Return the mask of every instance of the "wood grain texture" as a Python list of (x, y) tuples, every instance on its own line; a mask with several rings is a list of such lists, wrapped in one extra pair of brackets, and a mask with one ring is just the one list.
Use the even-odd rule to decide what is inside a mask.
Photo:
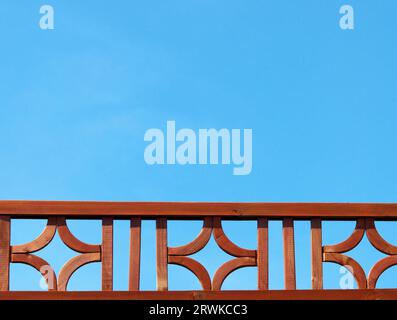
[[(374, 220), (397, 220), (397, 204), (379, 204), (293, 203), (207, 203), (95, 202), (43, 201), (0, 201), (0, 299), (12, 297), (26, 297), (23, 292), (16, 295), (9, 292), (9, 270), (10, 262), (27, 264), (42, 272), (43, 267), (50, 267), (46, 261), (31, 253), (41, 249), (50, 243), (58, 229), (61, 238), (68, 247), (82, 254), (69, 260), (61, 270), (58, 279), (52, 271), (55, 282), (55, 290), (64, 291), (71, 276), (80, 267), (91, 262), (102, 261), (102, 292), (59, 295), (58, 299), (68, 299), (72, 297), (109, 297), (158, 299), (221, 299), (250, 297), (254, 298), (283, 299), (279, 291), (269, 290), (268, 220), (283, 220), (283, 230), (285, 289), (281, 293), (292, 299), (349, 299), (353, 296), (360, 299), (369, 299), (389, 297), (397, 297), (397, 290), (391, 291), (380, 289), (374, 290), (378, 279), (385, 270), (397, 264), (397, 246), (387, 242), (376, 229)], [(131, 219), (130, 238), (130, 259), (129, 292), (113, 292), (113, 219)], [(294, 220), (311, 220), (312, 285), (313, 291), (296, 290), (294, 227)], [(157, 292), (139, 292), (141, 241), (141, 219), (156, 220), (156, 242)], [(198, 236), (186, 245), (169, 249), (167, 245), (167, 219), (199, 219), (204, 220), (203, 228)], [(250, 250), (239, 247), (229, 239), (222, 228), (221, 220), (257, 220), (257, 250)], [(47, 226), (39, 237), (26, 244), (10, 246), (10, 218), (44, 218), (49, 220)], [(349, 268), (357, 281), (359, 289), (342, 293), (338, 290), (323, 290), (323, 262), (333, 262)], [(197, 261), (187, 256), (197, 252), (206, 246), (212, 234), (220, 248), (236, 258), (225, 263), (216, 271), (212, 282), (207, 270)], [(239, 268), (248, 266), (258, 266), (258, 291), (221, 292), (222, 283), (230, 273)], [(66, 224), (66, 218), (77, 219), (102, 219), (102, 244), (93, 245), (82, 242), (71, 233)], [(191, 270), (198, 278), (204, 291), (168, 291), (168, 264), (176, 264)], [(359, 244), (365, 233), (373, 246), (381, 252), (391, 255), (376, 262), (367, 277), (361, 265), (356, 261), (343, 253), (352, 249)], [(351, 236), (339, 244), (322, 246), (322, 220), (334, 220), (356, 220), (357, 224)], [(55, 296), (32, 293), (37, 298), (51, 299)]]
[(138, 291), (140, 288), (140, 269), (141, 247), (141, 218), (133, 218), (130, 222), (130, 254), (129, 277), (129, 291)]
[(11, 249), (12, 253), (33, 253), (42, 249), (46, 247), (52, 240), (55, 235), (57, 227), (57, 217), (49, 217), (48, 221), (46, 226), (40, 235), (34, 240), (28, 243), (23, 244), (19, 245), (14, 245)]
[(204, 266), (197, 261), (191, 258), (183, 256), (169, 256), (168, 259), (168, 263), (171, 264), (179, 265), (184, 267), (191, 271), (198, 279), (204, 291), (205, 290), (211, 290), (212, 286), (211, 283), (211, 279), (208, 272), (204, 267)]
[(385, 254), (392, 255), (396, 255), (397, 253), (397, 246), (391, 244), (384, 239), (378, 232), (375, 226), (375, 221), (371, 218), (367, 218), (366, 221), (366, 234), (368, 239), (373, 246), (380, 251)]
[(96, 245), (88, 244), (76, 238), (71, 232), (67, 225), (67, 223), (65, 217), (58, 217), (57, 219), (58, 229), (58, 233), (60, 237), (64, 244), (68, 246), (71, 250), (82, 253), (88, 253), (99, 252), (101, 251), (101, 247), (100, 245)]
[(102, 291), (113, 291), (113, 218), (103, 218), (102, 223), (102, 241), (101, 250), (102, 272)]
[(382, 259), (375, 264), (371, 269), (368, 276), (367, 284), (369, 289), (375, 289), (376, 285), (377, 282), (381, 274), (389, 268), (393, 266), (397, 265), (397, 256), (389, 256)]
[(366, 224), (365, 219), (357, 219), (355, 228), (351, 235), (345, 240), (337, 244), (333, 245), (328, 245), (324, 246), (323, 251), (326, 253), (343, 253), (351, 250), (355, 248), (361, 241), (365, 233)]
[(363, 269), (359, 263), (357, 261), (350, 257), (340, 253), (324, 253), (323, 256), (323, 260), (326, 262), (333, 262), (345, 267), (346, 268), (352, 273), (357, 282), (357, 285), (359, 289), (363, 289), (367, 288), (367, 281), (365, 273)]
[[(45, 278), (48, 285), (48, 290), (53, 291), (57, 291), (57, 280), (56, 275), (54, 271), (47, 261), (40, 257), (33, 254), (21, 253), (16, 254), (11, 254), (11, 263), (20, 263), (28, 265), (34, 268), (41, 273), (44, 278)], [(51, 283), (47, 282), (51, 279)]]
[(316, 218), (311, 220), (311, 257), (312, 279), (312, 288), (318, 290), (323, 289), (323, 269), (322, 262), (323, 264), (322, 253), (322, 224), (321, 219)]
[(212, 233), (213, 227), (213, 218), (204, 218), (203, 226), (198, 236), (192, 241), (188, 244), (176, 247), (168, 247), (168, 255), (173, 256), (171, 255), (186, 256), (191, 255), (199, 251), (204, 248), (210, 239)]
[(89, 263), (101, 261), (101, 253), (86, 253), (78, 255), (72, 258), (64, 265), (59, 273), (58, 282), (58, 291), (66, 291), (68, 283), (72, 275), (76, 271), (81, 267)]
[(212, 289), (215, 290), (221, 290), (222, 285), (227, 276), (234, 271), (243, 267), (256, 266), (256, 258), (252, 257), (240, 257), (232, 259), (226, 262), (215, 272), (212, 283)]
[(359, 289), (355, 290), (273, 290), (263, 291), (251, 290), (253, 291), (241, 290), (213, 291), (137, 291), (133, 292), (125, 291), (114, 291), (110, 292), (98, 291), (78, 291), (62, 292), (26, 291), (0, 292), (0, 300), (397, 300), (397, 289), (366, 289), (362, 290)]
[(156, 220), (156, 262), (157, 266), (156, 270), (157, 278), (157, 290), (164, 291), (168, 290), (168, 264), (167, 241), (167, 218), (160, 218)]
[(214, 238), (219, 247), (226, 253), (235, 257), (256, 257), (256, 250), (245, 249), (238, 246), (228, 238), (223, 229), (222, 226), (221, 218), (215, 217), (213, 220), (213, 232)]
[(0, 216), (0, 291), (9, 291), (9, 276), (10, 254), (10, 218), (7, 216)]
[(284, 218), (283, 221), (283, 237), (284, 259), (284, 269), (285, 285), (285, 289), (292, 290), (296, 289), (296, 284), (295, 261), (295, 255), (294, 232), (294, 222), (292, 218)]
[(258, 277), (258, 290), (269, 290), (269, 276), (268, 245), (268, 222), (266, 218), (259, 218), (258, 220), (257, 227), (258, 231), (257, 232), (257, 241), (258, 245), (257, 250), (257, 255)]
[(133, 216), (154, 217), (167, 216), (168, 218), (187, 217), (193, 218), (215, 216), (220, 216), (230, 219), (245, 217), (255, 219), (259, 217), (278, 218), (282, 215), (297, 219), (308, 219), (314, 217), (327, 217), (327, 219), (348, 219), (362, 217), (369, 217), (381, 219), (397, 218), (397, 203), (235, 203), (183, 202), (106, 202), (84, 201), (20, 201), (0, 200), (0, 214), (23, 217), (45, 217), (57, 215), (64, 215), (69, 218), (78, 217), (94, 218), (104, 216), (111, 216), (120, 218), (129, 219)]

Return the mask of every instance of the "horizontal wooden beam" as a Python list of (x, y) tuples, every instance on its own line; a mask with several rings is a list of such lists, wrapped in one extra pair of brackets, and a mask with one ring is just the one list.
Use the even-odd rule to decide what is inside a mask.
[(164, 216), (171, 218), (177, 218), (190, 219), (214, 216), (230, 219), (266, 217), (276, 219), (285, 216), (297, 219), (307, 219), (315, 217), (321, 217), (329, 219), (350, 219), (360, 217), (371, 217), (381, 219), (390, 219), (397, 218), (397, 203), (222, 203), (200, 202), (107, 202), (85, 201), (38, 201), (0, 200), (0, 215), (8, 215), (12, 217), (46, 217), (56, 215), (62, 215), (71, 218), (77, 217), (94, 218), (109, 216), (128, 219), (133, 216), (137, 216), (148, 219)]
[(98, 291), (94, 292), (90, 291), (72, 291), (58, 292), (54, 291), (50, 292), (46, 291), (24, 291), (0, 292), (0, 300), (397, 300), (397, 289), (354, 289), (352, 290), (280, 290), (258, 291), (157, 291)]

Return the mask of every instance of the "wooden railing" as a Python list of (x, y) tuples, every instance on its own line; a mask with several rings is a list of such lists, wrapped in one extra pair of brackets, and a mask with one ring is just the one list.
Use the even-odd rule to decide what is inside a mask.
[[(384, 271), (397, 263), (397, 247), (384, 240), (375, 228), (375, 220), (397, 220), (397, 204), (287, 203), (197, 203), (101, 202), (37, 201), (0, 201), (0, 299), (381, 299), (397, 299), (397, 289), (376, 289), (377, 280)], [(130, 220), (130, 244), (129, 291), (113, 291), (113, 222), (118, 219)], [(307, 220), (311, 222), (311, 256), (312, 290), (296, 290), (294, 220)], [(156, 220), (156, 258), (157, 274), (157, 291), (140, 291), (141, 259), (141, 219)], [(282, 220), (283, 236), (285, 290), (269, 290), (268, 220)], [(48, 292), (31, 292), (9, 291), (10, 263), (24, 263), (35, 268), (51, 281)], [(102, 262), (102, 292), (67, 292), (68, 281), (77, 269), (90, 262)], [(228, 238), (222, 227), (222, 220), (255, 220), (257, 224), (257, 247), (253, 250), (239, 247)], [(348, 267), (357, 281), (358, 290), (323, 290), (323, 262), (332, 262)], [(177, 247), (169, 247), (167, 240), (167, 220), (203, 220), (203, 227), (198, 236), (188, 244)], [(66, 246), (80, 254), (67, 262), (57, 275), (46, 261), (34, 254), (49, 244), (57, 232)], [(11, 219), (47, 219), (47, 225), (39, 237), (28, 243), (20, 245), (10, 245)], [(212, 236), (218, 246), (233, 258), (219, 267), (212, 278), (204, 266), (189, 256), (204, 248)], [(102, 242), (98, 244), (88, 244), (81, 241), (72, 234), (67, 225), (67, 219), (102, 219)], [(168, 264), (180, 265), (192, 271), (201, 283), (203, 291), (168, 291)], [(336, 245), (324, 245), (322, 239), (322, 223), (326, 220), (356, 220), (356, 227), (348, 239)], [(225, 278), (235, 270), (249, 266), (257, 266), (257, 290), (226, 291), (221, 289)], [(387, 255), (373, 266), (367, 275), (359, 263), (345, 254), (359, 244), (365, 234), (376, 249)]]

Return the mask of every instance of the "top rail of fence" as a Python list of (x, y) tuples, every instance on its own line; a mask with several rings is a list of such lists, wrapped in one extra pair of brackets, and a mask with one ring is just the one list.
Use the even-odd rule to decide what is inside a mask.
[(32, 218), (62, 215), (72, 218), (97, 218), (108, 216), (127, 219), (133, 216), (138, 216), (144, 219), (151, 219), (162, 216), (178, 219), (191, 219), (214, 216), (221, 217), (225, 219), (252, 219), (260, 217), (275, 218), (286, 216), (296, 219), (309, 219), (315, 217), (331, 219), (352, 219), (360, 217), (372, 217), (380, 220), (397, 219), (397, 203), (274, 203), (214, 202), (122, 202), (100, 201), (35, 201), (13, 200), (0, 200), (0, 215), (6, 215), (15, 218)]

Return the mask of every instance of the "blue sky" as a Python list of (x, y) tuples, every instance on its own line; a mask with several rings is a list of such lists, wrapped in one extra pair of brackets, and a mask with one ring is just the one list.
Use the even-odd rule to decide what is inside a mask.
[[(263, 1), (84, 1), (6, 1), (0, 4), (0, 35), (3, 43), (0, 52), (0, 199), (148, 201), (223, 201), (396, 202), (397, 161), (395, 120), (397, 116), (396, 57), (397, 4), (394, 0), (374, 1), (337, 0)], [(167, 120), (175, 120), (177, 128), (251, 128), (253, 132), (253, 169), (249, 176), (233, 176), (231, 166), (212, 165), (202, 166), (149, 166), (144, 162), (143, 153), (147, 143), (143, 139), (146, 129), (165, 128)], [(128, 222), (116, 222), (115, 235), (115, 289), (127, 289)], [(297, 223), (296, 230), (298, 287), (310, 287), (309, 223)], [(154, 288), (155, 270), (153, 239), (154, 223), (145, 221), (143, 233), (144, 244), (142, 288)], [(271, 224), (271, 287), (281, 289), (283, 280), (280, 223)], [(100, 265), (92, 264), (80, 269), (71, 280), (70, 289), (99, 289)], [(225, 228), (232, 239), (241, 246), (255, 248), (254, 223), (246, 222), (239, 227), (234, 223), (226, 223)], [(26, 266), (13, 265), (11, 278), (14, 289), (38, 288), (38, 273)], [(13, 243), (32, 240), (44, 225), (43, 221), (16, 221), (13, 225)], [(170, 223), (170, 244), (182, 244), (191, 240), (199, 229), (201, 223), (191, 222), (182, 228), (180, 223)], [(225, 288), (255, 288), (255, 268), (238, 270), (226, 280)], [(71, 222), (71, 228), (80, 238), (89, 242), (100, 242), (100, 223), (92, 222)], [(170, 288), (198, 288), (198, 283), (188, 271), (170, 266)], [(57, 240), (41, 253), (58, 268), (73, 254)], [(327, 223), (323, 235), (325, 244), (345, 239), (354, 225)], [(228, 257), (211, 244), (199, 257), (212, 273)], [(351, 4), (355, 11), (355, 30), (344, 31), (339, 28), (339, 8), (344, 4)], [(364, 241), (352, 254), (368, 269), (380, 255)], [(41, 30), (39, 9), (42, 4), (54, 5), (56, 30)], [(338, 288), (339, 266), (325, 264), (325, 285)], [(397, 286), (393, 267), (380, 278), (379, 286)], [(378, 225), (387, 240), (397, 242), (393, 224)]]

